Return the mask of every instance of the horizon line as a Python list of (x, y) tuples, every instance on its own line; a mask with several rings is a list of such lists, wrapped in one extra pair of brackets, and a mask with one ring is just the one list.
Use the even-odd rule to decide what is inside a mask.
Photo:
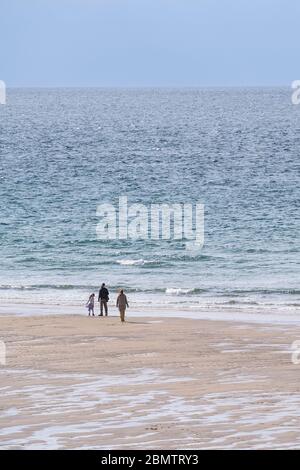
[(293, 80), (288, 85), (287, 83), (274, 85), (270, 84), (266, 85), (255, 84), (239, 85), (8, 85), (6, 81), (3, 80), (6, 85), (6, 89), (58, 89), (73, 88), (104, 89), (187, 89), (220, 88), (224, 89), (225, 88), (290, 88)]

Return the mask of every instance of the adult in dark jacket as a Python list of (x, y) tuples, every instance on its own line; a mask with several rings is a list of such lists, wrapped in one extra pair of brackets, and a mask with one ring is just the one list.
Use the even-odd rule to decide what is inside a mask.
[(99, 291), (98, 300), (99, 303), (100, 301), (100, 315), (98, 316), (103, 316), (103, 308), (104, 306), (105, 316), (109, 315), (108, 314), (108, 308), (107, 304), (109, 300), (109, 292), (107, 288), (105, 287), (105, 283), (103, 283)]

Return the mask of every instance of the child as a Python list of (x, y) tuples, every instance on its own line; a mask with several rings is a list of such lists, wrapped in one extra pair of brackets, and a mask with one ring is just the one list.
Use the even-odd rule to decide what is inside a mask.
[(95, 295), (93, 292), (89, 297), (88, 301), (86, 305), (86, 306), (88, 309), (88, 316), (90, 316), (92, 312), (92, 317), (93, 316), (95, 316), (94, 313), (94, 303)]

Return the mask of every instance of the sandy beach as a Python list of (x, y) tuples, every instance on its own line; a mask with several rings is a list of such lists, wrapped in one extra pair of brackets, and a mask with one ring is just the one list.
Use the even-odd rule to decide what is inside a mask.
[(0, 365), (1, 389), (0, 418), (0, 448), (5, 449), (238, 449), (300, 448), (300, 384), (300, 366), (291, 362), (291, 344), (300, 338), (300, 327), (293, 325), (272, 325), (174, 318), (128, 318), (127, 324), (121, 325), (118, 317), (90, 318), (75, 315), (53, 316), (1, 317), (1, 329), (0, 340), (5, 342), (7, 351), (6, 365)]

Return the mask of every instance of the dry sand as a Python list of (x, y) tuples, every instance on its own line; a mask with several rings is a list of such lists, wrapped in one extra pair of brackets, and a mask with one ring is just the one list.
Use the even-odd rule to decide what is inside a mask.
[(273, 448), (300, 448), (300, 366), (291, 362), (291, 342), (300, 339), (300, 327), (167, 318), (135, 318), (122, 325), (117, 317), (93, 318), (66, 315), (39, 317), (0, 317), (0, 340), (5, 341), (7, 350), (7, 364), (0, 366), (1, 390), (0, 413), (0, 448), (5, 449), (58, 449), (66, 448), (129, 449)]

